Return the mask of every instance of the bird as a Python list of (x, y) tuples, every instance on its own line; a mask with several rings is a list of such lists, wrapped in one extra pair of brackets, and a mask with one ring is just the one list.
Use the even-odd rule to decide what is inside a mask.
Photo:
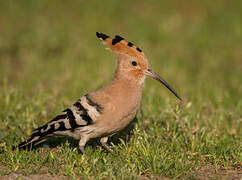
[(123, 130), (135, 117), (140, 105), (142, 96), (142, 88), (145, 78), (149, 76), (157, 80), (170, 90), (180, 101), (180, 97), (176, 92), (167, 82), (156, 73), (152, 71), (149, 65), (148, 60), (141, 49), (137, 47), (132, 43), (117, 35), (113, 38), (101, 32), (96, 32), (96, 36), (100, 39), (102, 43), (108, 47), (108, 49), (116, 55), (116, 67), (114, 76), (110, 83), (95, 91), (88, 93), (77, 100), (74, 104), (67, 108), (51, 120), (44, 125), (38, 128), (33, 130), (29, 138), (13, 148), (23, 149), (30, 148), (35, 145), (42, 143), (51, 137), (61, 137), (66, 136), (71, 137), (79, 141), (79, 150), (85, 155), (85, 144), (91, 139), (96, 138), (100, 138), (101, 145), (109, 152), (113, 153), (112, 147), (107, 146), (108, 138)]

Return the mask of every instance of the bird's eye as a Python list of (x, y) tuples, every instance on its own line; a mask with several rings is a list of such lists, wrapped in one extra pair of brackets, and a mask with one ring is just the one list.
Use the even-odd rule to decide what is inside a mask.
[(137, 66), (137, 62), (136, 61), (132, 61), (131, 63), (133, 66)]

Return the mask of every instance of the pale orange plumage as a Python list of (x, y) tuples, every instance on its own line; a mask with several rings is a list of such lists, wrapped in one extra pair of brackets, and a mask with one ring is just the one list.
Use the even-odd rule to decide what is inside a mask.
[(33, 131), (30, 138), (18, 146), (20, 148), (24, 148), (28, 147), (32, 144), (37, 144), (45, 141), (48, 137), (55, 136), (70, 136), (79, 140), (79, 147), (82, 152), (85, 153), (84, 148), (87, 141), (92, 138), (101, 137), (101, 143), (108, 151), (112, 152), (112, 149), (106, 145), (108, 137), (113, 135), (125, 128), (134, 118), (138, 110), (142, 95), (142, 85), (146, 76), (150, 76), (162, 83), (176, 95), (180, 99), (176, 92), (158, 75), (150, 70), (147, 58), (142, 51), (131, 43), (116, 35), (114, 39), (102, 33), (96, 33), (97, 36), (103, 43), (107, 45), (109, 49), (117, 55), (117, 65), (114, 78), (111, 83), (96, 91), (87, 94), (79, 99), (71, 106), (58, 115), (53, 119), (43, 126)]

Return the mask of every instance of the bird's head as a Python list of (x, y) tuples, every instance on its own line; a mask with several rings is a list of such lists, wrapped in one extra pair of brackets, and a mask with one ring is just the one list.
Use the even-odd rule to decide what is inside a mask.
[(142, 84), (146, 76), (149, 76), (157, 80), (168, 88), (177, 98), (181, 100), (179, 96), (171, 86), (162, 78), (157, 74), (150, 69), (148, 61), (141, 49), (137, 47), (132, 43), (117, 35), (113, 38), (110, 37), (102, 33), (97, 32), (96, 35), (104, 44), (108, 46), (109, 49), (117, 55), (118, 63), (118, 65), (115, 74), (116, 78), (124, 78), (128, 80), (135, 81)]

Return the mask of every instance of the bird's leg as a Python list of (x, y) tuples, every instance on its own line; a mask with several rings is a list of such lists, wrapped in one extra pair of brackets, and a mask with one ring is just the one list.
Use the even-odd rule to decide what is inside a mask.
[(102, 137), (100, 140), (101, 143), (104, 148), (108, 151), (112, 153), (113, 153), (113, 150), (107, 145), (108, 137)]
[(85, 145), (88, 140), (86, 137), (82, 137), (79, 142), (79, 148), (82, 153), (85, 154)]

